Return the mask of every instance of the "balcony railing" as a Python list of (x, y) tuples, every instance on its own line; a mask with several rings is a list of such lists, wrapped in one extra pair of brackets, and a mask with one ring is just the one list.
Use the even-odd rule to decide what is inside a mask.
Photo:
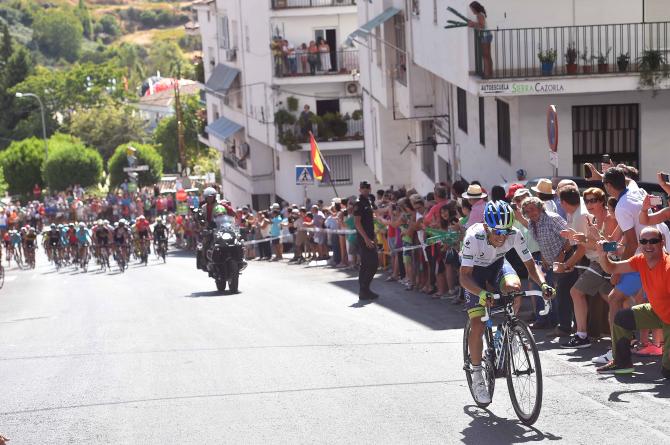
[(272, 9), (279, 9), (302, 8), (318, 7), (339, 6), (349, 6), (356, 5), (356, 0), (271, 0)]
[[(670, 22), (654, 22), (650, 23), (638, 23), (510, 29), (475, 31), (475, 73), (481, 77), (493, 79), (572, 75), (586, 75), (610, 73), (635, 73), (645, 69), (657, 70), (662, 68), (670, 53)], [(546, 54), (555, 50), (553, 63), (548, 60), (541, 62), (538, 53)], [(487, 40), (490, 44), (490, 68), (483, 56), (487, 47)], [(652, 59), (660, 57), (660, 65), (655, 66)]]
[(359, 65), (358, 50), (346, 50), (332, 51), (325, 53), (320, 53), (310, 54), (306, 52), (297, 51), (292, 55), (285, 55), (274, 56), (273, 60), (274, 64), (274, 73), (275, 77), (287, 77), (321, 75), (349, 74), (354, 70), (359, 70)]
[(341, 122), (346, 122), (346, 131), (333, 131), (332, 127), (325, 125), (321, 126), (322, 132), (319, 125), (315, 123), (304, 126), (299, 123), (292, 125), (284, 125), (278, 128), (278, 142), (287, 147), (289, 151), (298, 150), (301, 148), (300, 144), (309, 143), (309, 132), (311, 131), (315, 138), (319, 142), (330, 142), (359, 141), (363, 139), (363, 133), (364, 129), (363, 120), (348, 119)]

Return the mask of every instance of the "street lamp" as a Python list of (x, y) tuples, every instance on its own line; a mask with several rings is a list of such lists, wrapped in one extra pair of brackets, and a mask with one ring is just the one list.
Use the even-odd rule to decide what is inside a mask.
[(45, 159), (48, 158), (48, 149), (46, 129), (44, 107), (40, 97), (32, 93), (25, 93), (17, 92), (16, 95), (17, 98), (32, 97), (36, 98), (40, 106), (41, 113), (42, 127), (43, 136), (45, 148)]

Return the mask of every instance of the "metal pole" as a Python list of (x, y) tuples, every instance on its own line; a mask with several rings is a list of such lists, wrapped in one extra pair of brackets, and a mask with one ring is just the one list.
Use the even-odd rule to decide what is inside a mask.
[(45, 119), (45, 115), (43, 103), (38, 95), (31, 93), (24, 93), (18, 92), (15, 94), (17, 98), (28, 97), (32, 97), (36, 98), (39, 104), (40, 108), (42, 125), (42, 129), (43, 137), (45, 148), (45, 159), (48, 158), (48, 146), (46, 128)]

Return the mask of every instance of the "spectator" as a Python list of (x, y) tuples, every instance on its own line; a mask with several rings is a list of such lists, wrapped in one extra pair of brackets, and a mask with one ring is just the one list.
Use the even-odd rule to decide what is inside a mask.
[(523, 169), (518, 169), (516, 172), (517, 181), (526, 181), (527, 174), (525, 170)]
[[(546, 269), (553, 268), (553, 262), (563, 263), (569, 250), (570, 243), (561, 237), (561, 232), (567, 229), (567, 224), (564, 219), (555, 213), (545, 210), (545, 202), (538, 197), (525, 198), (522, 204), (522, 214), (528, 221), (528, 225), (531, 233), (539, 245), (543, 267)], [(560, 307), (560, 302), (568, 298), (571, 285), (567, 287), (563, 284), (566, 273), (555, 273), (554, 280), (554, 286), (557, 290), (558, 301)], [(558, 326), (549, 334), (554, 335), (570, 335), (571, 321), (563, 317), (561, 321), (565, 324)], [(554, 324), (555, 312), (553, 306), (548, 318), (542, 319), (532, 326), (537, 329), (546, 328)], [(568, 280), (572, 277), (567, 276)]]
[(308, 74), (308, 52), (307, 45), (303, 42), (296, 50), (296, 54), (298, 62), (299, 74)]
[(321, 38), (319, 43), (318, 48), (320, 55), (320, 67), (322, 71), (327, 72), (332, 70), (330, 48), (328, 44), (325, 39)]
[(321, 60), (319, 52), (319, 48), (314, 41), (310, 41), (308, 49), (308, 61), (310, 69), (310, 74), (314, 76), (318, 70), (319, 72), (321, 65)]
[(282, 252), (282, 247), (281, 238), (279, 238), (281, 234), (281, 224), (283, 220), (280, 214), (280, 210), (277, 208), (272, 209), (272, 215), (270, 232), (269, 234), (272, 239), (272, 247), (274, 251), (274, 257), (271, 261), (278, 261), (283, 259)]
[(465, 226), (466, 229), (473, 225), (473, 224), (483, 222), (484, 218), (484, 209), (485, 207), (487, 194), (483, 192), (481, 186), (477, 184), (471, 184), (461, 196), (469, 201), (471, 208), (468, 220)]
[[(641, 230), (639, 237), (639, 242), (643, 247), (640, 252), (622, 261), (614, 262), (609, 259), (607, 253), (603, 250), (601, 241), (599, 250), (600, 262), (604, 270), (610, 273), (617, 273), (623, 275), (634, 273), (639, 274), (643, 289), (647, 295), (649, 302), (618, 311), (615, 317), (612, 332), (612, 350), (614, 351), (612, 360), (597, 370), (601, 373), (630, 374), (634, 371), (630, 348), (630, 343), (634, 330), (662, 328), (665, 336), (665, 344), (663, 348), (661, 374), (666, 379), (670, 379), (670, 255), (663, 251), (665, 240), (663, 235), (657, 227), (646, 227)], [(607, 180), (619, 180), (606, 173)]]
[(543, 178), (539, 180), (536, 186), (531, 187), (531, 190), (536, 193), (537, 197), (544, 203), (544, 207), (546, 211), (554, 213), (558, 213), (557, 205), (554, 200), (556, 193), (553, 189), (551, 181)]
[(288, 62), (288, 66), (290, 75), (297, 75), (297, 56), (295, 48), (292, 43), (287, 43), (286, 48), (286, 57)]
[(303, 137), (308, 138), (310, 133), (312, 129), (312, 120), (313, 114), (310, 110), (310, 105), (304, 105), (303, 110), (299, 117), (299, 123), (301, 131)]
[(494, 185), (491, 189), (491, 200), (494, 201), (505, 201), (506, 199), (506, 193), (504, 187), (503, 187), (499, 185)]

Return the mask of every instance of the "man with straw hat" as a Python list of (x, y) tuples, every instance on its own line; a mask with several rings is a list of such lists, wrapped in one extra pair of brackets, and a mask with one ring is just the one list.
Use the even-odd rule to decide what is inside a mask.
[(556, 192), (553, 188), (551, 180), (543, 178), (538, 180), (538, 182), (536, 186), (531, 187), (531, 189), (544, 204), (545, 210), (551, 212), (560, 214), (557, 207), (555, 200)]
[(462, 194), (462, 198), (468, 199), (472, 207), (468, 220), (465, 226), (466, 229), (474, 224), (484, 222), (484, 212), (487, 194), (484, 193), (480, 185), (473, 183), (468, 186), (467, 191)]

